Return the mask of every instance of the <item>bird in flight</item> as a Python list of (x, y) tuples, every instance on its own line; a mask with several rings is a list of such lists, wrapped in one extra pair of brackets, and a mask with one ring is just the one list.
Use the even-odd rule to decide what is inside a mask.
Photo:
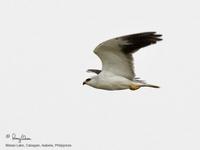
[(135, 76), (133, 59), (132, 54), (139, 50), (139, 49), (155, 43), (162, 40), (160, 34), (156, 34), (156, 32), (143, 32), (145, 33), (140, 33), (123, 36), (111, 39), (101, 43), (94, 49), (94, 53), (101, 59), (102, 65), (102, 70), (94, 69), (88, 69), (87, 72), (91, 72), (97, 74), (97, 75), (87, 79), (83, 82), (83, 86), (85, 84), (92, 87), (99, 89), (108, 90), (121, 90), (125, 89), (136, 90), (142, 87), (160, 88), (158, 86), (146, 83), (145, 81), (141, 80)]

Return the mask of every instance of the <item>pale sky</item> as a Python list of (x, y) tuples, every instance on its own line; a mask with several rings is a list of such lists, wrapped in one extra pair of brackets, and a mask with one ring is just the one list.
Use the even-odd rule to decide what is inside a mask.
[[(19, 135), (24, 134), (32, 139), (31, 141), (23, 141), (23, 143), (37, 143), (42, 144), (69, 143), (73, 146), (67, 149), (78, 150), (173, 150), (200, 150), (200, 123), (199, 119), (200, 111), (200, 95), (199, 91), (200, 79), (199, 59), (200, 49), (199, 42), (200, 28), (200, 19), (199, 0), (170, 0), (166, 1), (154, 0), (149, 1), (141, 0), (125, 0), (121, 1), (111, 0), (86, 0), (82, 1), (74, 0), (0, 0), (0, 7), (0, 120), (0, 146), (4, 149), (13, 149), (5, 146), (6, 143), (17, 143), (5, 138), (6, 134), (15, 133)], [(122, 91), (109, 91), (99, 90), (86, 86), (82, 86), (82, 82), (87, 78), (93, 75), (85, 72), (88, 68), (101, 69), (101, 63), (97, 56), (93, 53), (93, 49), (100, 43), (111, 38), (123, 35), (147, 31), (155, 31), (163, 36), (163, 41), (151, 46), (142, 49), (134, 54), (136, 74), (147, 82), (161, 86), (160, 89), (145, 88), (135, 91), (126, 90)]]

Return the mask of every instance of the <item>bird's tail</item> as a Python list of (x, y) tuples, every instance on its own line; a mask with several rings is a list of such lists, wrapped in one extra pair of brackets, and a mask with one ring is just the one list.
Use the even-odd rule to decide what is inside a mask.
[(136, 90), (142, 87), (146, 87), (157, 88), (161, 88), (158, 86), (144, 83), (137, 84), (139, 83), (134, 83), (130, 85), (130, 90)]
[(147, 87), (156, 88), (160, 88), (160, 87), (156, 85), (147, 84), (143, 84), (139, 86), (142, 87)]

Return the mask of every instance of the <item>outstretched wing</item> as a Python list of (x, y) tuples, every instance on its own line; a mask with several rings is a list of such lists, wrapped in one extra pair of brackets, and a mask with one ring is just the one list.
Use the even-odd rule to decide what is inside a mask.
[(162, 36), (153, 32), (144, 32), (146, 33), (141, 33), (128, 35), (108, 40), (100, 44), (95, 48), (94, 53), (101, 59), (102, 63), (102, 73), (105, 72), (110, 72), (116, 75), (122, 76), (126, 78), (131, 80), (135, 77), (132, 54), (141, 48), (149, 45), (154, 44), (158, 41), (163, 40), (160, 37)]

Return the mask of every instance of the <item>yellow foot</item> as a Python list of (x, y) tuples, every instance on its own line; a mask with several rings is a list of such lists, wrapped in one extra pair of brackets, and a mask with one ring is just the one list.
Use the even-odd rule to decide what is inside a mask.
[(140, 88), (142, 86), (135, 84), (131, 84), (130, 86), (130, 90), (136, 90)]

